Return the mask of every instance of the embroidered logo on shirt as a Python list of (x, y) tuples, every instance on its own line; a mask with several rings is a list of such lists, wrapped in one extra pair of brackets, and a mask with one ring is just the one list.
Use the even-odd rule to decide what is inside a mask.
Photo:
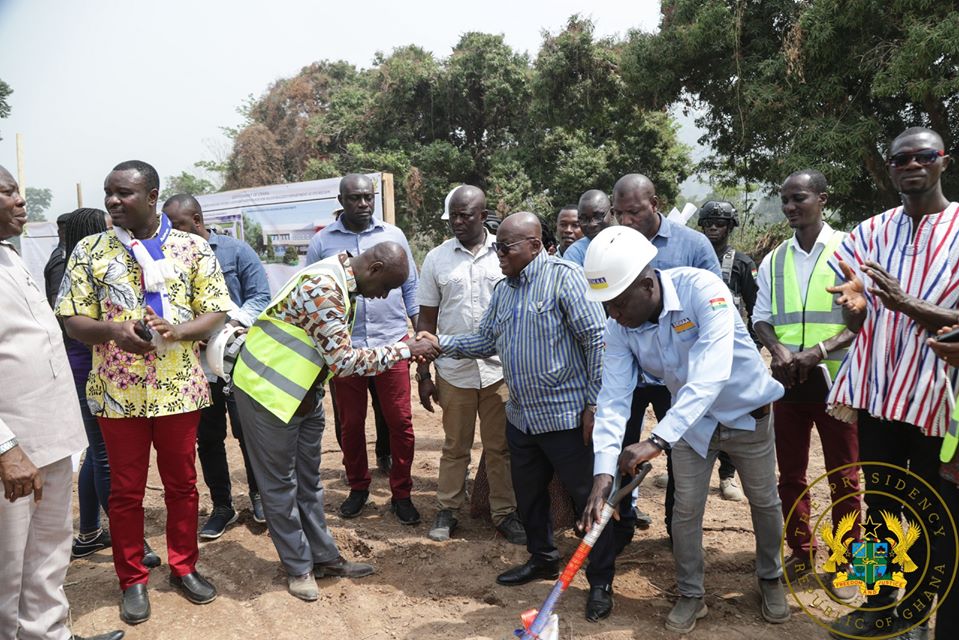
[(714, 298), (709, 300), (709, 307), (714, 310), (722, 309), (728, 307), (727, 299), (720, 297), (718, 298)]
[(751, 269), (751, 274), (753, 278), (754, 279), (758, 278), (757, 277), (758, 272), (756, 268), (752, 268), (754, 269)]
[(603, 289), (608, 288), (607, 280), (603, 277), (599, 277), (597, 278), (588, 278), (588, 283), (591, 288), (596, 289)]
[(675, 332), (680, 333), (684, 332), (697, 326), (688, 318), (684, 318), (679, 321), (671, 324)]

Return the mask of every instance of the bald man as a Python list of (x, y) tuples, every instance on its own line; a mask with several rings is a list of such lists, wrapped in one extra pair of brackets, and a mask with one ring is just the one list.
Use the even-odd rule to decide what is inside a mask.
[[(577, 513), (583, 513), (592, 483), (592, 431), (596, 397), (600, 388), (605, 317), (601, 304), (585, 300), (586, 282), (581, 267), (548, 255), (543, 249), (541, 224), (534, 214), (522, 212), (507, 217), (499, 227), (494, 247), (505, 280), (495, 288), (488, 308), (476, 329), (466, 334), (438, 336), (444, 354), (457, 358), (486, 358), (499, 353), (509, 394), (506, 429), (511, 461), (511, 472), (519, 513), (526, 529), (528, 561), (499, 575), (496, 582), (510, 587), (539, 579), (553, 579), (558, 575), (560, 555), (553, 541), (547, 486), (556, 473), (574, 501)], [(586, 573), (590, 586), (585, 618), (594, 621), (607, 617), (612, 610), (613, 542), (611, 529), (605, 530), (594, 546)]]
[(312, 602), (319, 596), (313, 571), (320, 576), (362, 577), (373, 572), (372, 566), (348, 562), (341, 556), (326, 527), (322, 484), (320, 479), (321, 443), (324, 426), (323, 383), (333, 377), (376, 375), (414, 357), (435, 357), (439, 352), (427, 341), (410, 339), (375, 348), (354, 348), (350, 333), (350, 322), (358, 295), (370, 300), (384, 299), (407, 280), (410, 265), (404, 246), (385, 241), (352, 258), (345, 252), (307, 266), (286, 283), (254, 323), (239, 354), (232, 376), (250, 457), (272, 539), (288, 576), (288, 589), (293, 596)]
[[(526, 533), (516, 514), (516, 504), (511, 476), (509, 451), (506, 439), (506, 402), (509, 396), (498, 355), (478, 360), (461, 360), (442, 358), (436, 362), (436, 381), (431, 380), (429, 364), (420, 364), (417, 373), (419, 398), (424, 408), (432, 413), (434, 400), (442, 407), (445, 437), (439, 467), (437, 497), (440, 508), (427, 537), (439, 541), (448, 540), (458, 523), (458, 515), (466, 500), (466, 488), (477, 415), (480, 420), (480, 434), (486, 461), (491, 517), (496, 528), (510, 543), (526, 545)], [(488, 216), (485, 193), (475, 186), (462, 185), (450, 196), (448, 220), (454, 236), (429, 252), (423, 263), (418, 294), (420, 312), (417, 330), (454, 335), (474, 332), (489, 305), (494, 288), (503, 278), (496, 252), (492, 248), (495, 238), (484, 226)]]
[(608, 226), (608, 217), (611, 207), (610, 199), (602, 190), (592, 189), (583, 193), (580, 198), (577, 209), (578, 221), (583, 237), (575, 241), (562, 255), (564, 259), (574, 262), (582, 267), (585, 257), (586, 251), (591, 241), (597, 234)]
[[(364, 299), (357, 308), (352, 338), (354, 348), (376, 348), (392, 344), (407, 337), (410, 322), (416, 327), (419, 311), (416, 299), (418, 283), (416, 267), (406, 237), (400, 229), (375, 217), (375, 190), (371, 178), (361, 174), (349, 174), (341, 179), (338, 199), (344, 211), (337, 220), (317, 233), (311, 241), (307, 257), (308, 264), (344, 251), (356, 255), (386, 241), (394, 242), (404, 249), (409, 267), (407, 280), (383, 300)], [(420, 515), (411, 499), (412, 482), (411, 469), (414, 450), (409, 362), (402, 360), (371, 378), (388, 428), (392, 460), (389, 469), (391, 509), (402, 524), (414, 525), (420, 522)], [(366, 445), (365, 425), (370, 378), (359, 376), (336, 377), (332, 382), (341, 429), (341, 444), (350, 493), (338, 510), (343, 518), (358, 517), (368, 500), (371, 482)]]

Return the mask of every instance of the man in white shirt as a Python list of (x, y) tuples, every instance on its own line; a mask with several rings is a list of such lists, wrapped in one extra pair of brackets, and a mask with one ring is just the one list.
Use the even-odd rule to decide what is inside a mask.
[[(442, 408), (445, 439), (440, 461), (437, 496), (441, 508), (427, 537), (439, 541), (448, 540), (458, 523), (457, 516), (466, 499), (466, 482), (477, 414), (480, 420), (480, 434), (484, 449), (490, 490), (490, 506), (493, 522), (499, 532), (513, 544), (526, 545), (525, 531), (517, 516), (506, 434), (505, 406), (509, 396), (498, 355), (478, 360), (443, 358), (436, 361), (437, 379), (433, 383), (428, 364), (421, 364), (416, 374), (420, 401), (428, 411), (433, 412), (432, 400), (436, 400)], [(450, 195), (448, 217), (454, 236), (429, 252), (422, 266), (418, 296), (420, 308), (417, 330), (437, 334), (466, 334), (475, 332), (489, 304), (493, 289), (504, 277), (499, 266), (499, 259), (492, 247), (495, 237), (483, 227), (487, 216), (485, 194), (477, 187), (463, 184)]]
[[(665, 628), (678, 633), (689, 633), (706, 613), (704, 580), (703, 517), (711, 473), (719, 451), (726, 451), (739, 472), (750, 507), (756, 539), (756, 567), (763, 619), (774, 624), (788, 621), (790, 612), (780, 580), (782, 571), (779, 553), (783, 519), (775, 479), (774, 435), (769, 422), (769, 404), (782, 396), (784, 387), (769, 375), (722, 278), (706, 270), (684, 267), (660, 270), (649, 267), (658, 250), (640, 233), (627, 227), (612, 227), (598, 234), (587, 251), (584, 270), (589, 286), (586, 299), (605, 302), (610, 316), (606, 327), (602, 387), (598, 397), (594, 433), (594, 484), (582, 521), (588, 530), (599, 517), (616, 473), (633, 474), (640, 463), (671, 450), (676, 497), (672, 513), (673, 549), (680, 597), (667, 618)], [(641, 370), (662, 379), (674, 398), (671, 407), (647, 439), (621, 449), (636, 382)]]

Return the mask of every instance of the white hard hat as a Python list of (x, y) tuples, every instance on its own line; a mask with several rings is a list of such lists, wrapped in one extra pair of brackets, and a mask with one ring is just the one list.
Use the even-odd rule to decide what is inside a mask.
[(450, 191), (445, 198), (444, 205), (444, 210), (441, 216), (441, 220), (449, 220), (450, 206), (450, 202), (454, 193), (460, 186), (456, 186)]
[(211, 370), (219, 377), (228, 382), (238, 353), (245, 340), (245, 334), (237, 335), (244, 328), (228, 324), (209, 340), (206, 349), (206, 360)]
[(584, 261), (584, 271), (589, 287), (584, 295), (588, 300), (602, 302), (611, 300), (621, 294), (649, 264), (657, 254), (657, 249), (643, 234), (629, 227), (621, 226), (604, 228), (589, 244)]

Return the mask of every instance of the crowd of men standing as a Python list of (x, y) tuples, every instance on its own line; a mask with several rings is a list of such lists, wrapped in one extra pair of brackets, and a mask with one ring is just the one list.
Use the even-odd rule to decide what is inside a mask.
[[(959, 460), (939, 460), (948, 426), (956, 350), (931, 338), (959, 322), (959, 205), (944, 198), (938, 177), (951, 161), (935, 131), (915, 128), (904, 131), (889, 147), (889, 173), (902, 195), (902, 205), (866, 220), (846, 235), (824, 221), (829, 187), (821, 171), (805, 168), (786, 177), (780, 188), (782, 210), (793, 233), (758, 265), (729, 244), (739, 216), (729, 202), (709, 201), (699, 209), (700, 232), (662, 216), (654, 184), (640, 173), (620, 177), (609, 194), (593, 188), (557, 214), (554, 246), (540, 217), (522, 211), (494, 221), (480, 187), (460, 185), (446, 199), (451, 237), (428, 253), (419, 271), (403, 231), (376, 216), (373, 182), (365, 175), (349, 174), (340, 182), (341, 213), (311, 240), (305, 266), (275, 293), (251, 247), (205, 226), (197, 199), (180, 193), (158, 208), (159, 178), (152, 166), (138, 160), (119, 163), (105, 179), (105, 211), (79, 210), (62, 219), (62, 241), (47, 267), (46, 297), (7, 240), (22, 231), (25, 207), (12, 176), (0, 167), (0, 282), (6, 303), (0, 326), (0, 373), (11, 386), (0, 404), (0, 638), (72, 638), (62, 586), (69, 560), (111, 547), (121, 593), (120, 618), (131, 625), (151, 618), (148, 578), (161, 559), (144, 541), (144, 497), (151, 447), (155, 449), (167, 510), (166, 537), (170, 584), (198, 606), (215, 600), (217, 588), (197, 570), (199, 539), (215, 540), (238, 518), (225, 451), (227, 420), (242, 452), (253, 519), (267, 525), (293, 597), (316, 601), (321, 576), (362, 578), (376, 569), (343, 557), (327, 528), (320, 475), (325, 393), (330, 390), (349, 494), (337, 511), (346, 519), (362, 514), (372, 485), (365, 429), (369, 392), (373, 392), (390, 453), (377, 452), (378, 465), (389, 474), (390, 509), (401, 524), (415, 526), (422, 518), (413, 501), (412, 362), (419, 401), (428, 412), (441, 408), (444, 434), (430, 540), (449, 541), (463, 516), (477, 418), (482, 441), (493, 526), (510, 543), (526, 546), (530, 558), (495, 577), (504, 587), (558, 577), (561, 555), (553, 540), (550, 481), (560, 479), (586, 532), (594, 526), (617, 477), (627, 482), (643, 461), (666, 455), (664, 521), (673, 552), (679, 597), (664, 622), (667, 630), (688, 634), (707, 613), (702, 527), (709, 484), (717, 458), (722, 497), (748, 502), (756, 541), (756, 574), (762, 619), (783, 624), (791, 615), (781, 578), (796, 579), (816, 569), (816, 534), (811, 528), (807, 473), (813, 424), (818, 430), (830, 482), (833, 523), (852, 517), (858, 533), (862, 491), (856, 462), (882, 462), (907, 468), (940, 491), (953, 517), (959, 516)], [(651, 520), (629, 496), (618, 507), (618, 520), (598, 537), (587, 567), (586, 619), (599, 621), (613, 612), (616, 557)], [(885, 587), (833, 624), (835, 636), (927, 637), (929, 622), (905, 614), (916, 598)], [(936, 631), (941, 639), (959, 635), (954, 595), (941, 592)], [(72, 455), (82, 450), (79, 532), (72, 537)], [(198, 523), (197, 455), (214, 507), (202, 528)], [(898, 502), (878, 497), (866, 476), (866, 515), (900, 511)], [(201, 356), (220, 337), (234, 348), (231, 368)], [(912, 551), (919, 566), (939, 552), (921, 538)], [(836, 602), (852, 602), (857, 593), (825, 581)], [(649, 405), (659, 422), (642, 437)], [(784, 535), (789, 555), (779, 558)]]

